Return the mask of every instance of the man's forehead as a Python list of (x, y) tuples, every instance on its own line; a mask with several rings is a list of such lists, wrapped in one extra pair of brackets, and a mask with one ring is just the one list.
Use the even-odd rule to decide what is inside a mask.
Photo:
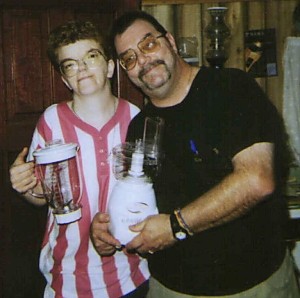
[(127, 31), (131, 30), (129, 29), (140, 31), (140, 32), (147, 31), (155, 31), (155, 29), (153, 25), (147, 21), (146, 20), (138, 19), (137, 19), (130, 25), (124, 33)]
[(121, 34), (116, 36), (115, 42), (117, 49), (119, 49), (122, 51), (126, 48), (136, 47), (137, 43), (148, 34), (150, 33), (154, 33), (157, 31), (156, 30), (153, 26), (153, 25), (146, 21), (142, 20), (137, 20), (132, 24)]

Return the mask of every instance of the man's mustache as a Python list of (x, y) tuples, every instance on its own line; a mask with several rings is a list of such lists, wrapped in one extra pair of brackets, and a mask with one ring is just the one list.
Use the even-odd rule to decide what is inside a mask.
[(140, 71), (139, 75), (139, 79), (143, 79), (141, 78), (146, 74), (147, 74), (148, 71), (154, 67), (155, 67), (162, 64), (163, 65), (165, 65), (165, 62), (162, 60), (157, 60), (155, 61), (151, 63), (150, 63)]

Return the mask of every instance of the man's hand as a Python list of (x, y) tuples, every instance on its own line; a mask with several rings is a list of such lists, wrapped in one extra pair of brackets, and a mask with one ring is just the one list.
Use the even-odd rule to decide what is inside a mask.
[(113, 255), (117, 249), (119, 249), (122, 247), (119, 241), (112, 236), (109, 231), (109, 220), (110, 222), (109, 215), (106, 213), (102, 213), (98, 212), (94, 217), (91, 225), (90, 232), (90, 237), (96, 250), (100, 255), (104, 256)]
[(37, 179), (34, 174), (34, 162), (25, 162), (25, 158), (26, 158), (28, 152), (28, 148), (26, 146), (18, 155), (13, 164), (11, 165), (10, 170), (10, 179), (13, 189), (14, 189), (20, 193), (24, 194), (25, 193), (29, 190), (35, 187), (37, 183)]
[(129, 227), (131, 230), (139, 233), (135, 238), (126, 245), (126, 249), (130, 252), (132, 251), (137, 252), (142, 255), (149, 253), (153, 253), (157, 251), (162, 250), (166, 248), (175, 244), (177, 240), (174, 239), (171, 228), (170, 221), (170, 216), (167, 214), (160, 214), (156, 215), (150, 216), (143, 221), (137, 224)]

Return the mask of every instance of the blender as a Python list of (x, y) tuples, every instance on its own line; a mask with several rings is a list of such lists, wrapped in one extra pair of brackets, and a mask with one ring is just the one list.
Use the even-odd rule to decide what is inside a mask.
[(158, 172), (161, 155), (160, 142), (163, 121), (161, 118), (151, 118), (147, 117), (145, 120), (143, 139), (138, 139), (134, 142), (128, 142), (120, 144), (113, 148), (112, 153), (112, 168), (117, 181), (110, 196), (108, 206), (108, 212), (110, 216), (110, 231), (114, 237), (120, 241), (122, 245), (125, 245), (133, 239), (138, 233), (131, 231), (129, 227), (142, 221), (147, 217), (151, 215), (158, 214), (155, 195), (153, 187), (153, 180)]

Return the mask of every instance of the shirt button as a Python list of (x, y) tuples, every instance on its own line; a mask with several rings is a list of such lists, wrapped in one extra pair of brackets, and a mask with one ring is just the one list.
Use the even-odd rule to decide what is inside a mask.
[(99, 152), (102, 153), (105, 151), (102, 149), (100, 149)]
[(105, 162), (100, 162), (100, 166), (105, 166)]

